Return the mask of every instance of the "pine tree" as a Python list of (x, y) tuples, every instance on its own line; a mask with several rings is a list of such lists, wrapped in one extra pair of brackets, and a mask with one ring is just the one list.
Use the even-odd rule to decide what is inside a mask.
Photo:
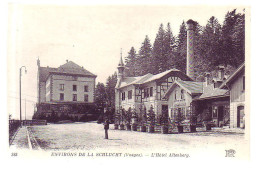
[(200, 57), (201, 57), (199, 61), (197, 61), (197, 71), (198, 69), (200, 73), (214, 69), (216, 68), (214, 67), (218, 65), (221, 63), (221, 59), (219, 54), (221, 53), (220, 44), (221, 25), (219, 23), (217, 19), (213, 16), (208, 20), (208, 22), (202, 33), (199, 44), (198, 49), (199, 54), (200, 52)]
[(152, 57), (152, 49), (149, 37), (146, 34), (146, 36), (139, 51), (138, 56), (137, 65), (141, 66), (140, 67), (138, 71), (137, 70), (137, 75), (144, 75), (153, 71), (150, 69)]
[(170, 69), (174, 67), (175, 67), (175, 63), (176, 49), (175, 51), (176, 46), (175, 41), (175, 37), (173, 36), (170, 24), (169, 22), (167, 25), (167, 28), (165, 34), (164, 43), (166, 55), (166, 59), (167, 63), (166, 61), (164, 67), (165, 70)]
[(187, 31), (186, 26), (184, 21), (183, 21), (180, 27), (179, 33), (177, 39), (176, 46), (177, 44), (177, 54), (175, 64), (176, 68), (183, 72), (185, 72), (186, 68), (186, 64), (187, 50)]
[(229, 64), (233, 66), (237, 67), (245, 60), (244, 56), (245, 40), (245, 28), (244, 24), (245, 24), (244, 14), (238, 14), (236, 13), (236, 9), (232, 10), (234, 11), (229, 12), (226, 14), (222, 29), (221, 41), (222, 43), (221, 47), (222, 51), (222, 57), (221, 55), (222, 61), (222, 63)]
[(233, 29), (233, 33), (231, 37), (232, 38), (233, 46), (235, 54), (233, 55), (235, 56), (233, 61), (234, 65), (233, 66), (237, 67), (242, 63), (245, 61), (245, 15), (243, 14), (238, 14), (237, 17), (236, 22)]
[(106, 100), (106, 102), (107, 106), (111, 109), (109, 110), (114, 110), (115, 108), (115, 88), (117, 81), (117, 76), (116, 72), (111, 76), (109, 76), (107, 80), (105, 89), (106, 97), (105, 96)]
[(137, 60), (137, 56), (136, 51), (134, 47), (132, 47), (128, 53), (128, 56), (125, 58), (126, 68), (125, 72), (126, 76), (136, 76), (137, 74), (137, 70), (139, 66), (138, 67)]
[(106, 100), (106, 92), (105, 85), (102, 83), (98, 82), (97, 87), (96, 85), (95, 96), (95, 101), (98, 109), (99, 109), (103, 110), (105, 106)]
[(163, 26), (163, 24), (160, 25), (160, 26), (153, 45), (152, 56), (153, 54), (151, 69), (152, 67), (152, 72), (153, 74), (157, 74), (163, 72), (166, 60), (166, 51), (164, 43), (165, 33)]

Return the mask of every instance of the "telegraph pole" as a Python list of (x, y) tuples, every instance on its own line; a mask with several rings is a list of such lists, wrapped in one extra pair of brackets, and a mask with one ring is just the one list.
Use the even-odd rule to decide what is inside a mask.
[(20, 68), (20, 72), (19, 75), (20, 73), (19, 77), (20, 75), (19, 79), (20, 91), (19, 97), (20, 95), (20, 126), (22, 126), (22, 104), (21, 99), (22, 101), (21, 96), (21, 83), (22, 69), (24, 67), (25, 69), (25, 74), (27, 72), (26, 68), (27, 67), (23, 66)]
[(26, 97), (25, 99), (25, 121), (26, 119)]

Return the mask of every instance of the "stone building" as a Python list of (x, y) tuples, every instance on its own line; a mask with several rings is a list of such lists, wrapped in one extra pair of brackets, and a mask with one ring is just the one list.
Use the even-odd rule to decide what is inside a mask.
[(37, 112), (47, 114), (45, 115), (50, 115), (53, 110), (58, 114), (64, 113), (79, 117), (84, 114), (90, 109), (93, 109), (95, 88), (95, 82), (96, 76), (82, 67), (78, 65), (71, 61), (68, 61), (64, 64), (57, 68), (48, 67), (40, 67), (40, 61), (38, 58), (37, 62), (38, 68), (37, 81), (38, 97)]

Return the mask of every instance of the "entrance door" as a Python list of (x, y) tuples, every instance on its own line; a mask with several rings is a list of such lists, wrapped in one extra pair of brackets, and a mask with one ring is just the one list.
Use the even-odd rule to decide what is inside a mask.
[(223, 106), (219, 106), (218, 109), (218, 124), (220, 127), (220, 121), (223, 121), (224, 113), (224, 107)]
[(168, 105), (162, 105), (162, 114), (166, 116), (167, 118), (168, 116)]
[(238, 106), (237, 109), (237, 127), (241, 127), (242, 123), (243, 124), (245, 123), (243, 122), (244, 120), (243, 121), (244, 112), (244, 106)]

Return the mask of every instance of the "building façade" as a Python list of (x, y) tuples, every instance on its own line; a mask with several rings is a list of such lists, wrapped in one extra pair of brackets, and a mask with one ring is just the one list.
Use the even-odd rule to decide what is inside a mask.
[(37, 63), (38, 67), (37, 80), (37, 92), (38, 96), (37, 111), (37, 115), (41, 114), (47, 117), (50, 116), (54, 111), (58, 116), (65, 115), (79, 119), (83, 116), (93, 111), (94, 107), (95, 82), (96, 76), (82, 67), (71, 61), (68, 61), (64, 64), (56, 68), (48, 67), (50, 66), (44, 67), (40, 66), (40, 61), (38, 58)]

